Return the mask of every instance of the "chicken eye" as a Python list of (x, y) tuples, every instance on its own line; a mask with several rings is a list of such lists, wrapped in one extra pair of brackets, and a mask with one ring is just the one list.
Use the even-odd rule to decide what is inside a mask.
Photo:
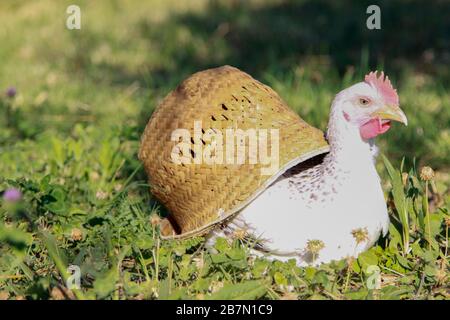
[(360, 105), (364, 106), (368, 106), (370, 104), (370, 100), (366, 98), (360, 98), (359, 101)]

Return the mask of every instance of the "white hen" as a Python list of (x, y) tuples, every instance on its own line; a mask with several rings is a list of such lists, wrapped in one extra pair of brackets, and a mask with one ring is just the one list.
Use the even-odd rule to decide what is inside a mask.
[(327, 136), (331, 151), (322, 159), (313, 159), (288, 171), (238, 214), (236, 218), (223, 229), (212, 233), (209, 242), (213, 241), (217, 235), (228, 235), (244, 230), (251, 239), (257, 240), (255, 247), (258, 253), (282, 260), (296, 258), (299, 265), (318, 264), (357, 255), (372, 246), (381, 234), (386, 234), (389, 222), (385, 199), (375, 167), (376, 148), (373, 141), (374, 137), (387, 131), (390, 126), (389, 120), (395, 120), (407, 124), (407, 118), (398, 106), (398, 95), (382, 72), (380, 78), (374, 73), (370, 73), (363, 82), (354, 85), (340, 92), (335, 98), (332, 105), (328, 127)]

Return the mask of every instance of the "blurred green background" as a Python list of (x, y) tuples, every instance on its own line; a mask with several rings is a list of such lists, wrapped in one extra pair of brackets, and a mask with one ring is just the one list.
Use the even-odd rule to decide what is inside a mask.
[[(389, 132), (377, 139), (381, 148), (397, 169), (405, 156), (407, 172), (415, 160), (417, 167), (428, 165), (436, 169), (436, 187), (432, 211), (437, 211), (449, 197), (450, 175), (450, 0), (337, 1), (313, 0), (220, 1), (192, 0), (39, 1), (1, 0), (0, 5), (0, 192), (14, 186), (23, 192), (23, 201), (16, 207), (0, 204), (0, 216), (5, 225), (14, 225), (14, 230), (1, 227), (0, 240), (9, 242), (9, 247), (0, 243), (0, 295), (39, 299), (59, 296), (52, 288), (60, 284), (65, 265), (72, 262), (81, 265), (84, 285), (88, 287), (87, 297), (120, 297), (115, 285), (119, 279), (128, 297), (168, 297), (173, 284), (170, 272), (175, 260), (176, 285), (184, 290), (190, 283), (195, 267), (186, 252), (196, 250), (197, 242), (189, 242), (177, 247), (162, 247), (159, 261), (159, 246), (148, 217), (159, 210), (151, 203), (146, 178), (137, 158), (140, 135), (155, 106), (182, 80), (194, 72), (207, 68), (228, 64), (240, 68), (271, 87), (308, 122), (325, 131), (331, 100), (341, 89), (360, 81), (371, 70), (384, 70), (398, 90), (402, 108), (408, 116), (408, 127), (395, 124)], [(230, 269), (228, 276), (220, 263), (210, 278), (200, 278), (188, 292), (205, 292), (213, 279), (234, 278), (248, 273), (246, 260), (239, 255), (232, 263), (242, 269)], [(81, 30), (67, 30), (66, 25), (66, 8), (73, 3), (81, 7)], [(371, 3), (381, 6), (381, 30), (368, 30), (366, 9)], [(362, 287), (359, 270), (350, 283)], [(428, 287), (439, 288), (440, 281), (437, 275)], [(384, 181), (388, 181), (384, 166), (378, 163)], [(299, 294), (315, 296), (300, 285)], [(418, 289), (411, 289), (418, 295), (423, 283), (417, 278)], [(276, 283), (287, 283), (278, 271)], [(288, 270), (289, 265), (275, 264), (277, 268)], [(400, 273), (402, 266), (388, 265)], [(347, 291), (348, 277), (343, 292)]]
[[(73, 1), (1, 1), (0, 6), (0, 88), (16, 87), (18, 94), (13, 104), (16, 111), (7, 127), (4, 115), (0, 119), (0, 175), (11, 177), (24, 176), (32, 163), (26, 162), (23, 169), (18, 165), (19, 159), (46, 135), (70, 136), (77, 125), (103, 132), (117, 126), (126, 131), (129, 139), (136, 140), (156, 104), (184, 78), (198, 70), (228, 64), (238, 67), (271, 86), (310, 123), (325, 130), (331, 99), (343, 88), (361, 79), (369, 70), (384, 69), (399, 90), (402, 107), (408, 116), (410, 125), (406, 128), (397, 126), (380, 139), (385, 151), (397, 161), (404, 156), (410, 161), (414, 158), (444, 172), (449, 168), (450, 140), (449, 64), (450, 2), (437, 0), (429, 1), (399, 0), (374, 2), (382, 7), (382, 30), (367, 30), (366, 25), (366, 7), (374, 1), (200, 1), (155, 1), (76, 1), (81, 9), (82, 30), (69, 30), (65, 27), (66, 9)], [(41, 161), (45, 156), (45, 144), (39, 153), (31, 155)]]

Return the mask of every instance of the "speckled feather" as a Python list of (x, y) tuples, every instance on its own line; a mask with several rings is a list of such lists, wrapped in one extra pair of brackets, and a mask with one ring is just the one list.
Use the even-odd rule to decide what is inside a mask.
[[(389, 223), (386, 205), (379, 177), (374, 166), (377, 149), (372, 140), (363, 141), (360, 135), (358, 126), (350, 124), (343, 114), (343, 106), (349, 99), (353, 91), (361, 91), (369, 96), (378, 94), (373, 87), (366, 83), (360, 83), (343, 91), (335, 97), (331, 110), (327, 136), (331, 149), (327, 155), (313, 158), (289, 170), (264, 191), (261, 195), (241, 211), (235, 219), (221, 229), (211, 233), (207, 244), (212, 244), (217, 236), (231, 236), (239, 234), (241, 238), (252, 244), (255, 254), (268, 256), (275, 259), (286, 260), (295, 258), (300, 265), (321, 263), (357, 255), (374, 244), (381, 234), (386, 234)], [(244, 230), (245, 236), (241, 237)]]

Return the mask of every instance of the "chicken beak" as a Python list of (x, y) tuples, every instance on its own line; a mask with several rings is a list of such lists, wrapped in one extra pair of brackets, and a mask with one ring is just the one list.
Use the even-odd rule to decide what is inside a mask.
[(406, 116), (403, 111), (398, 107), (400, 106), (392, 105), (386, 105), (371, 114), (372, 119), (373, 118), (379, 118), (385, 120), (392, 120), (400, 122), (407, 126), (408, 121)]

